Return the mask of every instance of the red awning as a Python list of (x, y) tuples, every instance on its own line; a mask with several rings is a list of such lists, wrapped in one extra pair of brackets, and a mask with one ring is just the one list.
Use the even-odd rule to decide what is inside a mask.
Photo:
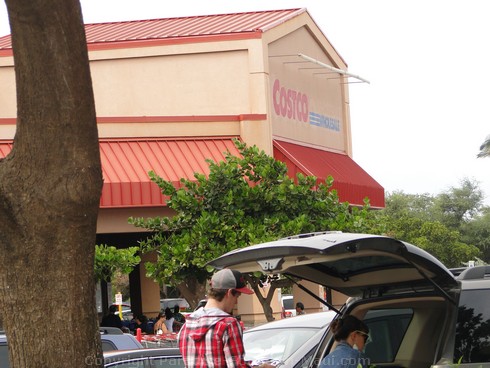
[[(209, 174), (209, 166), (206, 162), (206, 158), (217, 162), (224, 161), (226, 151), (237, 156), (241, 155), (231, 139), (234, 137), (192, 138), (180, 138), (130, 139), (100, 139), (100, 151), (104, 182), (100, 204), (101, 208), (134, 207), (163, 206), (165, 202), (158, 186), (149, 179), (148, 172), (153, 171), (162, 178), (173, 183), (176, 187), (180, 186), (180, 178), (194, 180), (194, 172)], [(13, 141), (2, 141), (0, 145), (0, 158), (6, 156), (11, 150)]]
[(370, 205), (375, 208), (383, 208), (385, 205), (384, 188), (378, 183), (354, 161), (348, 155), (335, 153), (298, 145), (282, 141), (274, 140), (274, 158), (286, 163), (288, 167), (288, 175), (294, 178), (298, 172), (307, 175), (314, 175), (320, 180), (324, 181), (328, 176), (332, 176), (334, 180), (333, 189), (337, 190), (339, 197), (341, 201), (346, 201), (353, 205), (363, 205), (366, 197), (370, 199)]

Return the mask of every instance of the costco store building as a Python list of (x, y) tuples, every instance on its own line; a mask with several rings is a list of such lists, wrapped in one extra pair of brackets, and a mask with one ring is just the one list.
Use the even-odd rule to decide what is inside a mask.
[[(301, 173), (324, 179), (330, 174), (341, 200), (360, 206), (367, 196), (373, 208), (384, 208), (384, 189), (352, 159), (352, 148), (348, 85), (352, 78), (346, 71), (348, 66), (318, 27), (305, 8), (255, 12), (94, 24), (86, 24), (86, 31), (96, 108), (104, 182), (98, 221), (98, 243), (126, 246), (134, 245), (144, 234), (126, 222), (129, 217), (171, 216), (158, 187), (147, 176), (151, 169), (160, 176), (177, 184), (180, 178), (194, 179), (194, 172), (209, 173), (205, 159), (222, 160), (226, 151), (239, 154), (232, 141), (235, 137), (250, 145), (256, 145), (270, 155), (286, 163), (290, 175)], [(10, 36), (0, 39), (0, 158), (10, 153), (16, 126), (15, 78)], [(158, 285), (146, 279), (143, 264), (131, 276), (132, 290), (131, 298), (134, 310), (152, 316), (159, 311)], [(256, 308), (252, 303), (242, 311), (252, 312)]]

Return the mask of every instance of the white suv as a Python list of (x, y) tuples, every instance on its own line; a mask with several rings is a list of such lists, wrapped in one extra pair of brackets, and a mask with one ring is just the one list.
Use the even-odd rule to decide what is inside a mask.
[[(347, 303), (338, 311), (339, 315), (351, 314), (368, 322), (372, 343), (367, 345), (366, 354), (373, 366), (395, 368), (490, 367), (490, 266), (469, 268), (456, 277), (438, 260), (418, 247), (392, 238), (374, 235), (327, 232), (299, 235), (235, 250), (216, 259), (209, 264), (218, 269), (228, 267), (246, 273), (260, 271), (267, 274), (279, 273), (294, 280), (302, 278), (338, 291), (350, 297)], [(315, 368), (330, 351), (335, 341), (328, 327), (320, 343), (308, 357), (294, 367)]]

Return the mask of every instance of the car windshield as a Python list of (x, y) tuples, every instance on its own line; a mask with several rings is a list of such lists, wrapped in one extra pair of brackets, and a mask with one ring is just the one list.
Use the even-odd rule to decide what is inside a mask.
[(244, 334), (245, 361), (251, 361), (261, 359), (270, 359), (284, 361), (315, 334), (319, 331), (319, 329), (305, 328), (289, 328), (280, 329), (273, 329), (250, 331)]

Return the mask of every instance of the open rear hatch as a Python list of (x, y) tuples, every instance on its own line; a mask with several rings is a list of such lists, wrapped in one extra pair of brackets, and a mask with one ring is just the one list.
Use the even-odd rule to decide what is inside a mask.
[(436, 288), (449, 298), (446, 291), (457, 285), (453, 275), (443, 264), (430, 254), (415, 246), (392, 238), (375, 235), (334, 232), (324, 232), (298, 235), (270, 242), (255, 245), (229, 252), (208, 264), (216, 268), (233, 268), (245, 273), (260, 271), (267, 274), (277, 273), (310, 281), (331, 288), (349, 296), (382, 295), (390, 290)]

